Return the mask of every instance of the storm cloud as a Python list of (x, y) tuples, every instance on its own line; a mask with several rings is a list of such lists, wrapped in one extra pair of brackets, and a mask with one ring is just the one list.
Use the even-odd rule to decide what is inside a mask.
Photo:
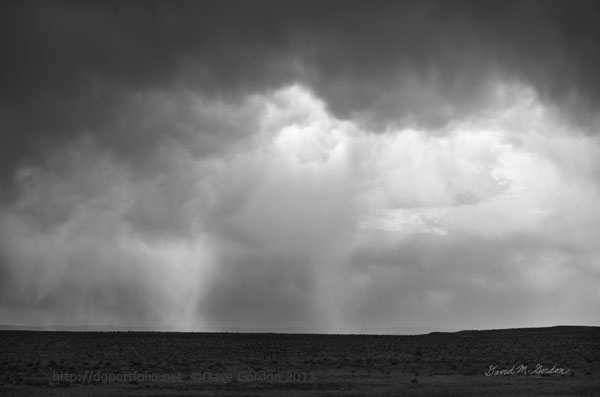
[(0, 79), (0, 313), (4, 324), (116, 325), (200, 330), (218, 327), (270, 328), (303, 327), (345, 332), (363, 328), (407, 327), (476, 328), (598, 323), (600, 251), (594, 238), (600, 227), (600, 151), (599, 132), (600, 8), (594, 1), (446, 2), (425, 1), (327, 2), (320, 4), (294, 1), (216, 2), (8, 2), (0, 6), (0, 40), (3, 50)]

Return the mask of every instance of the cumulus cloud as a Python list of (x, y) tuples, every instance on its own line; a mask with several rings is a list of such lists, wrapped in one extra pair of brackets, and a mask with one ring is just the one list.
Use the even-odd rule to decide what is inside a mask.
[(0, 72), (0, 108), (2, 135), (2, 182), (10, 181), (14, 167), (38, 158), (48, 145), (63, 145), (86, 128), (102, 135), (103, 142), (120, 149), (128, 156), (153, 143), (152, 136), (138, 139), (135, 133), (120, 134), (113, 124), (123, 105), (150, 91), (183, 87), (213, 98), (232, 100), (254, 92), (275, 89), (295, 81), (313, 89), (328, 105), (331, 112), (341, 119), (354, 119), (377, 131), (385, 130), (390, 124), (402, 127), (436, 128), (478, 109), (496, 81), (517, 80), (533, 87), (544, 102), (555, 105), (588, 133), (597, 131), (599, 48), (597, 21), (600, 10), (595, 1), (582, 1), (576, 6), (559, 1), (502, 2), (491, 6), (468, 1), (451, 4), (429, 1), (378, 1), (375, 6), (361, 2), (333, 1), (317, 7), (298, 2), (261, 1), (242, 5), (230, 1), (184, 2), (172, 6), (162, 2), (103, 4), (97, 2), (29, 1), (3, 3), (0, 24), (2, 45), (5, 50)]
[[(217, 326), (268, 327), (316, 327), (339, 330), (406, 325), (468, 327), (593, 322), (594, 281), (599, 275), (598, 253), (592, 237), (600, 219), (596, 206), (599, 191), (594, 180), (599, 146), (595, 137), (580, 134), (576, 136), (540, 103), (529, 88), (511, 87), (511, 102), (500, 96), (489, 101), (500, 103), (453, 124), (439, 135), (409, 128), (376, 135), (354, 123), (336, 118), (313, 92), (298, 84), (229, 104), (193, 98), (197, 115), (209, 114), (183, 132), (182, 139), (164, 140), (147, 161), (155, 165), (141, 173), (100, 144), (88, 133), (49, 155), (43, 164), (20, 167), (16, 174), (17, 200), (3, 207), (0, 225), (2, 247), (3, 317), (16, 322), (25, 321), (154, 326), (194, 329)], [(209, 119), (213, 128), (230, 128), (231, 143), (207, 156), (197, 156), (195, 148), (211, 134), (204, 121)], [(571, 161), (575, 155), (587, 168), (588, 174), (575, 173)], [(543, 303), (557, 295), (561, 303), (550, 308)], [(155, 95), (146, 96), (148, 109), (154, 109)], [(162, 121), (181, 118), (161, 112)], [(588, 309), (569, 310), (585, 300)]]
[(230, 2), (119, 4), (27, 1), (0, 5), (0, 39), (6, 51), (0, 72), (0, 312), (4, 323), (93, 325), (104, 324), (201, 330), (216, 327), (304, 327), (343, 331), (394, 326), (491, 327), (597, 323), (599, 255), (594, 238), (599, 226), (600, 143), (598, 133), (598, 8), (596, 2), (581, 2), (577, 8), (558, 1), (504, 2), (498, 4), (421, 2), (329, 2), (323, 6), (263, 1), (249, 5)]

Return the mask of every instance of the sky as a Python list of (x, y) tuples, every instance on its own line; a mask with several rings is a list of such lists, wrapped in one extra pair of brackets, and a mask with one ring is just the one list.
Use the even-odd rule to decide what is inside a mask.
[(596, 1), (201, 1), (8, 1), (0, 4), (0, 323), (7, 325), (115, 326), (199, 331), (226, 327), (281, 330), (302, 328), (336, 332), (403, 327), (471, 329), (600, 324), (600, 68), (600, 4)]

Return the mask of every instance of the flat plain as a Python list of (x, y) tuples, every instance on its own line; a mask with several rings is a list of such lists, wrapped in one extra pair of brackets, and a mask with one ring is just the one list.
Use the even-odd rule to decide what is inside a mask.
[(600, 327), (560, 327), (451, 332), (436, 332), (425, 335), (346, 335), (259, 333), (197, 333), (0, 331), (0, 395), (138, 395), (167, 396), (190, 395), (305, 395), (309, 396), (424, 395), (600, 395)]

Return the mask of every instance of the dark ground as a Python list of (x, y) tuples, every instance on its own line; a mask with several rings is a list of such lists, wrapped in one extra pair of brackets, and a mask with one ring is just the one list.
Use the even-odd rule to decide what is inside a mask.
[[(554, 327), (544, 328), (457, 332), (410, 336), (219, 333), (97, 332), (62, 332), (0, 331), (0, 395), (124, 395), (429, 395), (600, 395), (600, 327)], [(514, 374), (485, 376), (491, 365), (507, 370), (514, 366)], [(563, 368), (566, 375), (533, 373), (539, 363), (544, 369)], [(517, 374), (519, 364), (528, 369)]]

